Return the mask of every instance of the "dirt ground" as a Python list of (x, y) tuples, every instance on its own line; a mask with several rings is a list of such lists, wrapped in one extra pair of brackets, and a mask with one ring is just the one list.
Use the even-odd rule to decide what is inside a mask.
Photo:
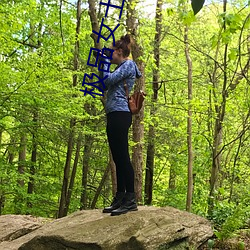
[[(234, 238), (226, 240), (227, 241), (219, 241), (218, 239), (214, 239), (215, 243), (214, 248), (213, 246), (212, 250), (250, 250), (250, 231), (246, 232), (243, 232), (238, 236)], [(202, 246), (199, 250), (209, 250), (207, 243), (206, 244)]]

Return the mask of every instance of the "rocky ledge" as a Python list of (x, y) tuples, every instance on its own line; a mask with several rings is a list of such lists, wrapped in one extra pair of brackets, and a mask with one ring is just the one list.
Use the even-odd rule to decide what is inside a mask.
[(41, 218), (35, 218), (31, 216), (13, 215), (4, 215), (0, 216), (0, 250), (100, 250), (153, 250), (174, 249), (178, 250), (191, 249), (197, 249), (213, 235), (213, 231), (208, 220), (202, 217), (170, 207), (164, 207), (160, 208), (149, 206), (140, 206), (138, 211), (118, 216), (111, 216), (108, 214), (103, 214), (100, 209), (79, 211), (65, 217), (51, 221)]

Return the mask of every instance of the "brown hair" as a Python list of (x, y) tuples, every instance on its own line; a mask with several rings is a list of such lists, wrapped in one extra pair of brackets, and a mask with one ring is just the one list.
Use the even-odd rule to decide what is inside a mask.
[(115, 42), (115, 47), (114, 45), (113, 49), (122, 49), (123, 55), (124, 57), (128, 57), (130, 53), (131, 42), (131, 38), (129, 34), (124, 35), (126, 36), (121, 36), (120, 40), (119, 40)]

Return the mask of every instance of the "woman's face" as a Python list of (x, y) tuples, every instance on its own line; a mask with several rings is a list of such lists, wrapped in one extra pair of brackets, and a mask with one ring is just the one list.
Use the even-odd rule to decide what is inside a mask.
[(110, 48), (114, 50), (113, 52), (112, 59), (110, 62), (113, 64), (120, 64), (122, 61), (123, 60), (122, 49), (116, 49), (116, 48), (111, 46)]

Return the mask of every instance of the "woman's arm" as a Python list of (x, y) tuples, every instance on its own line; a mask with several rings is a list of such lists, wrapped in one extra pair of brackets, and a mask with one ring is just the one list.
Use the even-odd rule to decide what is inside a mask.
[[(126, 78), (127, 78), (132, 75), (133, 71), (132, 70), (131, 64), (128, 62), (124, 62), (126, 63), (122, 63), (122, 65), (117, 69), (113, 72), (104, 72), (100, 71), (100, 77), (104, 78), (102, 77), (109, 76), (104, 80), (104, 84), (108, 86), (114, 85), (121, 81), (122, 80)], [(108, 64), (104, 64), (103, 69), (106, 70), (108, 69)], [(110, 60), (105, 58), (103, 61), (108, 62), (110, 62)]]

